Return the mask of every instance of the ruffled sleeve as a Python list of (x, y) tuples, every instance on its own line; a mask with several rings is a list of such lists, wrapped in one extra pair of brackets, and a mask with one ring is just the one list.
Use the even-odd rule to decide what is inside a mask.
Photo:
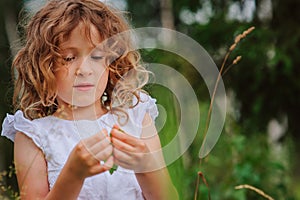
[(139, 103), (135, 108), (135, 112), (137, 117), (137, 120), (136, 118), (138, 124), (141, 124), (147, 112), (149, 114), (153, 121), (157, 118), (158, 114), (159, 114), (158, 111), (156, 103), (156, 99), (155, 99), (144, 93), (141, 93), (140, 96), (141, 101)]
[(33, 121), (29, 120), (28, 119), (24, 117), (23, 112), (19, 110), (13, 115), (7, 114), (7, 115), (2, 125), (2, 130), (1, 135), (6, 137), (12, 141), (14, 141), (16, 133), (21, 132), (33, 140), (34, 143), (40, 148), (41, 148), (41, 142), (39, 137), (36, 131), (37, 130)]

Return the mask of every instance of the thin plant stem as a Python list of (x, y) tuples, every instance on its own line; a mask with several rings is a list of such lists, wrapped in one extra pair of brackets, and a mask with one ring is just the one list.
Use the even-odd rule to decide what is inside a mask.
[(250, 185), (246, 184), (242, 185), (239, 185), (235, 187), (236, 190), (243, 189), (248, 189), (253, 191), (257, 193), (265, 198), (269, 200), (274, 200), (274, 198), (273, 198), (262, 191), (262, 190)]
[(202, 172), (198, 172), (196, 187), (194, 195), (194, 200), (197, 200), (197, 198), (200, 182), (200, 178), (201, 178), (203, 183), (205, 184), (208, 189), (208, 199), (211, 200), (210, 190), (207, 180), (205, 178), (203, 173)]
[(233, 62), (226, 68), (222, 74), (222, 76), (223, 78), (225, 74), (235, 65), (240, 61), (242, 57), (241, 56), (237, 56)]
[[(210, 103), (208, 114), (205, 127), (204, 135), (204, 139), (207, 133), (209, 122), (210, 122), (212, 109), (218, 85), (221, 78), (228, 59), (233, 50), (235, 49), (239, 42), (255, 29), (254, 27), (251, 27), (245, 31), (241, 34), (238, 35), (235, 39), (234, 43), (231, 45), (224, 58), (216, 81)], [(235, 64), (242, 58), (239, 55), (233, 62), (233, 64)], [(224, 71), (227, 72), (228, 70)], [(229, 68), (230, 70), (230, 65)], [(238, 58), (238, 61), (237, 60)]]
[[(234, 49), (235, 49), (239, 42), (243, 39), (256, 28), (254, 27), (250, 27), (241, 34), (240, 34), (235, 38), (234, 42), (230, 47), (225, 55), (216, 81), (215, 84), (211, 99), (207, 117), (206, 120), (204, 132), (203, 137), (205, 139), (208, 129), (208, 126), (210, 122), (211, 118), (211, 114), (216, 93), (218, 86), (219, 83), (221, 78), (232, 66), (236, 64), (241, 60), (241, 56), (237, 56), (231, 64), (224, 70), (225, 67), (230, 55)], [(199, 187), (200, 176), (202, 176), (202, 180), (206, 183), (207, 187), (208, 185), (204, 176), (202, 172), (198, 172), (198, 175), (196, 185), (196, 189), (194, 195), (194, 200), (197, 200), (197, 196)], [(202, 163), (202, 158), (200, 158), (199, 162), (200, 168)], [(210, 192), (209, 194), (209, 200), (210, 198)]]
[[(207, 117), (205, 125), (204, 135), (204, 139), (206, 135), (208, 130), (208, 126), (211, 118), (211, 114), (213, 106), (214, 100), (215, 100), (215, 96), (217, 89), (219, 83), (221, 78), (228, 59), (233, 50), (235, 49), (239, 42), (255, 29), (254, 27), (250, 27), (250, 28), (246, 30), (241, 34), (240, 34), (235, 38), (234, 42), (230, 47), (227, 52), (223, 60), (220, 70), (218, 74), (217, 80), (216, 80), (213, 92), (211, 99)], [(233, 64), (236, 64), (241, 58), (241, 56), (238, 56), (233, 62)], [(225, 70), (226, 73), (229, 70)], [(230, 70), (230, 65), (229, 68)]]

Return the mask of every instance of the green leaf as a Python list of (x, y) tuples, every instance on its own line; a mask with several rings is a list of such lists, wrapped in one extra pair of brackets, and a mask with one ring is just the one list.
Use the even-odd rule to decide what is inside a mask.
[(116, 171), (118, 167), (118, 166), (114, 164), (113, 166), (109, 171), (110, 174), (113, 174), (115, 170)]

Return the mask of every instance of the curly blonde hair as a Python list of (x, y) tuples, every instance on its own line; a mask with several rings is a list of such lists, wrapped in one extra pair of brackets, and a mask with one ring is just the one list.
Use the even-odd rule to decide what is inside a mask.
[[(84, 24), (86, 36), (91, 42), (90, 30), (91, 24), (97, 29), (101, 38), (106, 39), (130, 29), (129, 25), (122, 13), (97, 0), (51, 0), (33, 16), (25, 28), (26, 33), (23, 46), (16, 55), (12, 65), (13, 71), (17, 72), (15, 84), (13, 100), (14, 108), (22, 110), (27, 118), (34, 119), (46, 116), (51, 115), (58, 109), (56, 101), (57, 94), (56, 79), (54, 73), (54, 67), (58, 61), (62, 59), (61, 51), (59, 47), (63, 40), (67, 39), (74, 28), (80, 23)], [(122, 111), (127, 106), (134, 106), (140, 102), (139, 93), (148, 80), (148, 72), (140, 63), (140, 56), (139, 51), (133, 50), (133, 46), (130, 36), (123, 35), (121, 40), (110, 42), (111, 47), (111, 51), (117, 50), (118, 52), (114, 59), (109, 62), (109, 78), (106, 89), (108, 99), (103, 103), (105, 108), (109, 108), (112, 111)], [(117, 106), (113, 105), (113, 98), (118, 100)], [(134, 95), (137, 100), (135, 105), (132, 104)]]

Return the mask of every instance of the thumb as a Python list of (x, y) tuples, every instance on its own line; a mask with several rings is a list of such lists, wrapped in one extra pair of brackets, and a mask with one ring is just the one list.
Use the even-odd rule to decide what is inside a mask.
[(105, 162), (103, 165), (104, 166), (106, 170), (108, 170), (112, 168), (114, 164), (114, 160), (112, 154)]

